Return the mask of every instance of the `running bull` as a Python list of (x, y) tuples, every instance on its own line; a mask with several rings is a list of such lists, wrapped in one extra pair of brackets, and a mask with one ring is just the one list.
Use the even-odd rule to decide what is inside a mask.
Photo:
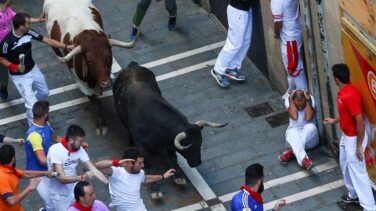
[[(220, 124), (202, 120), (198, 121), (194, 124), (189, 123), (186, 117), (169, 103), (162, 95), (157, 83), (154, 73), (148, 69), (139, 65), (135, 62), (131, 62), (128, 67), (119, 74), (113, 86), (113, 91), (116, 110), (121, 121), (128, 130), (132, 144), (144, 150), (146, 154), (156, 156), (167, 155), (168, 161), (172, 168), (177, 169), (174, 180), (177, 185), (184, 185), (186, 182), (178, 168), (176, 152), (179, 152), (187, 161), (190, 167), (195, 167), (201, 165), (201, 149), (202, 139), (201, 130), (206, 126), (218, 128), (226, 126), (226, 124)], [(152, 184), (152, 198), (161, 198), (162, 194), (159, 190), (157, 184)]]
[(116, 46), (128, 48), (133, 46), (131, 44), (108, 38), (104, 31), (102, 19), (100, 13), (90, 0), (44, 0), (43, 12), (47, 20), (46, 25), (47, 30), (51, 38), (62, 42), (66, 44), (73, 44), (77, 47), (69, 53), (66, 49), (63, 53), (59, 49), (53, 48), (61, 63), (67, 63), (68, 67), (73, 75), (79, 88), (90, 100), (95, 108), (96, 127), (97, 135), (105, 135), (107, 131), (107, 127), (101, 113), (101, 103), (97, 96), (102, 94), (103, 89), (113, 84), (110, 77), (112, 62), (112, 55), (111, 46)]

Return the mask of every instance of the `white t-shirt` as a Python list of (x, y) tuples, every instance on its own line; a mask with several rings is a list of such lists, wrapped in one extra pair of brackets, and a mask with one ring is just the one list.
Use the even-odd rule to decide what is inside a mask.
[[(315, 116), (313, 117), (311, 121), (307, 122), (309, 121), (305, 120), (305, 112), (306, 108), (305, 108), (301, 111), (298, 110), (298, 119), (296, 120), (294, 120), (290, 118), (289, 123), (290, 121), (288, 129), (289, 128), (297, 128), (302, 127), (308, 123), (314, 123), (315, 125), (316, 120)], [(288, 109), (290, 105), (289, 98), (288, 96), (285, 100), (285, 105), (286, 109)], [(311, 105), (313, 108), (313, 109), (317, 108), (315, 106), (315, 101), (312, 95), (311, 96)]]
[[(81, 162), (85, 162), (89, 161), (89, 157), (86, 151), (81, 147), (77, 152), (73, 152), (69, 153), (69, 151), (60, 143), (51, 146), (48, 153), (47, 157), (48, 169), (51, 170), (53, 169), (53, 164), (60, 164), (62, 167), (66, 176), (77, 176), (76, 167)], [(63, 184), (56, 178), (50, 178), (50, 188), (51, 192), (63, 194), (68, 194), (73, 193), (74, 187), (76, 183), (67, 184)]]
[(142, 169), (139, 174), (131, 174), (126, 171), (123, 167), (111, 167), (113, 171), (112, 175), (109, 178), (109, 188), (111, 197), (111, 201), (110, 207), (117, 207), (117, 206), (121, 207), (121, 211), (146, 211), (146, 209), (140, 194), (141, 183), (145, 181), (145, 174)]
[(302, 40), (302, 26), (300, 17), (299, 6), (299, 0), (271, 0), (271, 10), (274, 18), (274, 22), (278, 22), (282, 21), (283, 26), (280, 35), (281, 41), (286, 44), (287, 41)]

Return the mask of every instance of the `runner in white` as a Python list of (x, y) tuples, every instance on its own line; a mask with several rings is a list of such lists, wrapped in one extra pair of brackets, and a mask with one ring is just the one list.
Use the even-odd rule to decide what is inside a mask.
[(111, 201), (110, 207), (114, 207), (118, 211), (146, 211), (146, 209), (140, 194), (141, 183), (151, 183), (162, 180), (174, 175), (175, 170), (171, 169), (160, 175), (146, 175), (143, 169), (144, 165), (144, 154), (137, 148), (131, 147), (126, 149), (123, 156), (123, 160), (104, 160), (96, 163), (96, 167), (105, 174), (109, 176)]
[(306, 78), (305, 73), (302, 57), (302, 46), (303, 42), (302, 35), (302, 26), (300, 17), (299, 6), (299, 0), (271, 0), (271, 10), (273, 15), (274, 21), (274, 30), (276, 38), (280, 38), (281, 42), (281, 48), (282, 58), (284, 65), (285, 69), (287, 72), (288, 89), (286, 93), (283, 97), (284, 99), (289, 94), (295, 89), (301, 89), (308, 90), (308, 86)]
[[(51, 204), (54, 211), (66, 211), (74, 203), (74, 196), (73, 192), (75, 184), (80, 181), (92, 178), (94, 176), (106, 184), (108, 184), (107, 178), (99, 171), (95, 167), (90, 161), (87, 153), (83, 147), (87, 146), (84, 139), (85, 133), (83, 129), (76, 125), (71, 125), (67, 130), (66, 137), (63, 138), (61, 142), (50, 147), (47, 157), (48, 163), (48, 168), (59, 173), (59, 176), (50, 180), (50, 190)], [(89, 171), (77, 177), (76, 167), (81, 161)]]
[(287, 129), (286, 134), (286, 142), (287, 150), (281, 155), (278, 158), (281, 163), (286, 164), (291, 158), (295, 156), (299, 165), (303, 167), (308, 170), (312, 167), (313, 161), (309, 159), (305, 149), (311, 149), (315, 147), (319, 142), (318, 138), (317, 129), (315, 123), (315, 102), (312, 96), (308, 93), (303, 90), (295, 90), (289, 97), (285, 99), (285, 105), (290, 117), (290, 123)]

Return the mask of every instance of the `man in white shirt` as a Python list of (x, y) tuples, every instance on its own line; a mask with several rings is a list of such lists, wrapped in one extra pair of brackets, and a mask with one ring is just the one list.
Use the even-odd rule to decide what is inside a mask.
[(304, 90), (295, 90), (289, 97), (285, 99), (285, 105), (290, 117), (290, 123), (287, 129), (286, 134), (286, 142), (287, 150), (285, 150), (283, 154), (278, 157), (278, 159), (282, 164), (286, 164), (291, 158), (295, 156), (299, 165), (308, 170), (312, 167), (313, 161), (309, 159), (305, 149), (309, 149), (313, 148), (318, 144), (318, 140), (317, 129), (315, 123), (315, 102), (312, 96)]
[(146, 211), (146, 209), (140, 194), (141, 183), (153, 183), (173, 176), (175, 171), (174, 169), (170, 169), (161, 175), (145, 175), (144, 169), (144, 156), (142, 151), (135, 147), (131, 147), (126, 149), (123, 156), (123, 160), (106, 160), (100, 161), (95, 164), (99, 170), (109, 177), (111, 201), (110, 207), (114, 207), (118, 211)]
[[(66, 137), (62, 138), (61, 142), (51, 146), (48, 152), (47, 158), (48, 164), (48, 169), (58, 172), (59, 176), (50, 180), (50, 189), (51, 205), (54, 209), (54, 211), (66, 211), (74, 203), (74, 196), (73, 192), (75, 184), (80, 181), (89, 179), (94, 176), (104, 183), (108, 184), (107, 178), (99, 171), (95, 167), (90, 161), (87, 153), (82, 146), (87, 146), (85, 139), (85, 133), (83, 129), (76, 125), (71, 125), (67, 130)], [(81, 161), (89, 171), (77, 177), (76, 167)]]
[(289, 94), (295, 89), (299, 89), (308, 90), (308, 86), (306, 78), (305, 73), (302, 57), (302, 46), (303, 42), (302, 35), (302, 26), (300, 17), (299, 6), (299, 0), (271, 0), (271, 10), (273, 15), (274, 23), (274, 29), (275, 37), (281, 40), (281, 50), (284, 67), (287, 72), (288, 89), (286, 93), (283, 97), (284, 99)]

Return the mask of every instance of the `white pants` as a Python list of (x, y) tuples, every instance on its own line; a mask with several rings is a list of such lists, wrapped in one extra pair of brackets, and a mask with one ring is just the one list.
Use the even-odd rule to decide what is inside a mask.
[[(281, 50), (282, 58), (285, 69), (287, 73), (288, 89), (291, 91), (297, 89), (301, 89), (308, 90), (308, 86), (306, 78), (305, 73), (302, 56), (302, 40), (295, 40), (297, 41), (293, 41), (285, 42), (281, 41)], [(291, 68), (295, 69), (295, 74), (292, 75), (294, 76), (289, 76), (288, 69)], [(298, 48), (294, 50), (293, 45), (292, 47), (293, 42), (296, 42), (297, 47)], [(288, 49), (288, 48), (289, 46), (291, 50), (289, 54)]]
[[(33, 122), (33, 117), (32, 108), (35, 102), (45, 99), (49, 94), (49, 90), (45, 78), (43, 74), (40, 70), (36, 64), (31, 71), (23, 75), (10, 75), (11, 79), (25, 102), (26, 113), (29, 125)], [(36, 93), (33, 92), (36, 91)]]
[(40, 183), (38, 184), (37, 188), (36, 188), (40, 196), (44, 202), (45, 204), (45, 209), (48, 211), (52, 210), (52, 207), (50, 201), (50, 190), (49, 192), (50, 185), (49, 178), (45, 177), (40, 177), (41, 179)]
[(228, 28), (228, 32), (226, 42), (224, 46), (219, 54), (215, 64), (214, 69), (217, 73), (224, 74), (226, 69), (239, 69), (240, 71), (242, 61), (243, 61), (248, 51), (249, 47), (251, 43), (252, 25), (252, 9), (246, 11), (240, 10), (228, 5), (227, 10)]
[(302, 166), (302, 162), (304, 158), (308, 157), (307, 153), (306, 153), (305, 149), (311, 149), (315, 147), (318, 143), (319, 142), (317, 133), (317, 129), (315, 125), (312, 123), (307, 123), (304, 127), (298, 128), (288, 128), (286, 132), (286, 141), (287, 146), (292, 148), (293, 151), (299, 165)]
[[(72, 193), (67, 194), (61, 193), (56, 193), (50, 192), (50, 196), (51, 204), (52, 208), (51, 211), (66, 211), (71, 207), (75, 200), (73, 190)], [(48, 211), (50, 211), (49, 209)]]
[[(364, 210), (371, 211), (376, 211), (376, 206), (371, 187), (371, 183), (366, 169), (365, 160), (359, 161), (356, 155), (357, 141), (357, 137), (355, 136), (350, 137), (342, 134), (340, 145), (340, 166), (343, 174), (344, 182), (346, 187), (349, 192), (348, 194), (350, 198), (354, 198), (358, 197), (361, 205)], [(367, 145), (368, 137), (366, 133), (363, 142), (363, 153)]]

